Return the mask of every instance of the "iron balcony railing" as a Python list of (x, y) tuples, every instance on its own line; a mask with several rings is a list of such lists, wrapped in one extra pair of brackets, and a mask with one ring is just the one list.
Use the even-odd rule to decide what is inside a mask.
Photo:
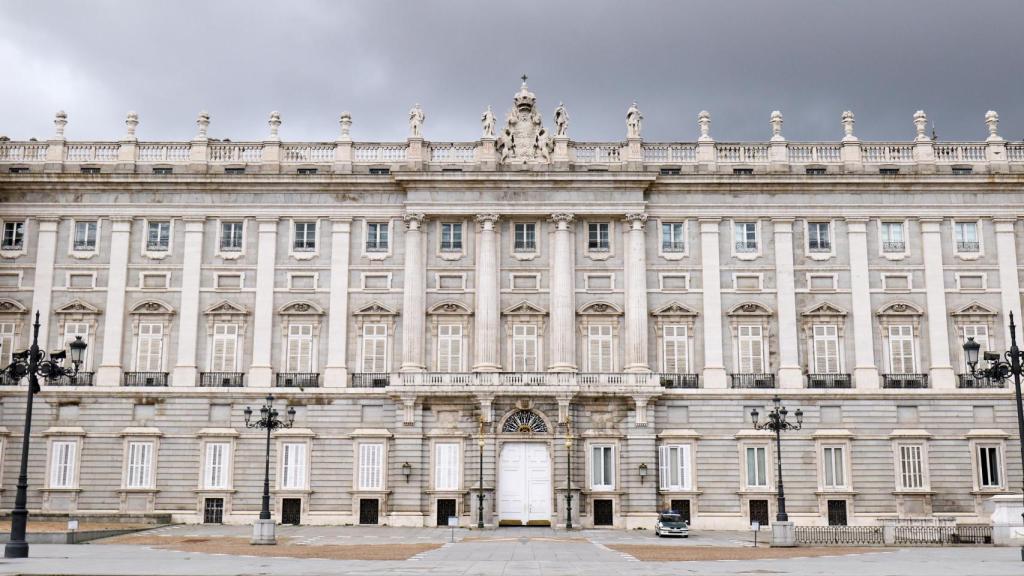
[(200, 375), (200, 386), (205, 387), (240, 387), (244, 386), (244, 373), (240, 372), (202, 372)]
[(851, 375), (843, 373), (809, 373), (807, 376), (807, 388), (851, 388), (852, 384)]
[(50, 385), (63, 386), (93, 386), (94, 372), (80, 371), (73, 375), (67, 375), (59, 377), (46, 383)]
[(883, 388), (898, 389), (919, 389), (928, 387), (928, 374), (902, 373), (899, 374), (883, 374)]
[(757, 252), (757, 242), (735, 242), (735, 251), (738, 253), (748, 253)]
[(827, 241), (815, 241), (811, 240), (813, 241), (809, 241), (809, 251), (817, 253), (827, 253), (831, 251), (831, 243)]
[(663, 241), (662, 246), (662, 252), (671, 253), (678, 253), (685, 252), (685, 243), (682, 241)]
[(19, 384), (22, 378), (16, 378), (9, 374), (4, 374), (0, 375), (0, 385), (7, 386), (14, 386)]
[(537, 251), (536, 242), (531, 240), (523, 241), (515, 241), (514, 250), (516, 252), (522, 252), (531, 253)]
[(663, 373), (659, 375), (660, 385), (664, 388), (674, 389), (685, 388), (699, 388), (699, 375), (687, 373)]
[(969, 374), (958, 374), (958, 388), (1001, 388), (1005, 387), (1005, 383), (1001, 381), (983, 377), (979, 377)]
[(980, 243), (976, 241), (973, 242), (961, 241), (957, 243), (957, 251), (965, 253), (975, 253), (980, 251)]
[(168, 386), (168, 372), (125, 372), (123, 376), (123, 386)]
[(390, 373), (374, 373), (365, 372), (361, 373), (351, 373), (352, 387), (381, 388), (386, 387), (390, 385)]
[(276, 373), (276, 386), (281, 387), (312, 388), (319, 387), (319, 373), (297, 372)]
[(770, 373), (738, 373), (731, 375), (731, 388), (771, 389), (776, 387), (775, 375)]
[(366, 243), (365, 250), (368, 252), (387, 252), (388, 248), (388, 243), (384, 241), (369, 241)]
[(90, 252), (96, 249), (96, 241), (80, 240), (75, 240), (73, 246), (73, 251), (88, 251)]
[(905, 242), (882, 242), (882, 248), (883, 252), (890, 253), (899, 253), (905, 251)]
[(443, 252), (461, 252), (463, 249), (461, 241), (442, 241), (440, 249)]

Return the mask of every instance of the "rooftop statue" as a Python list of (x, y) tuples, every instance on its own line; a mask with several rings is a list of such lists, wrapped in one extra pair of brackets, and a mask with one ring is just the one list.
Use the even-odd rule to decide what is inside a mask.
[(556, 137), (560, 137), (567, 136), (568, 121), (569, 117), (563, 103), (560, 102), (554, 113), (554, 120), (556, 132)]
[(627, 138), (640, 138), (643, 117), (637, 106), (637, 103), (634, 101), (627, 111), (626, 119), (627, 121)]
[(422, 137), (422, 126), (425, 120), (425, 114), (418, 103), (409, 111), (409, 115), (410, 137)]
[(514, 108), (507, 113), (505, 126), (496, 143), (501, 162), (548, 162), (553, 148), (553, 142), (543, 125), (542, 118), (536, 107), (536, 97), (528, 88), (526, 82), (527, 78), (524, 74), (522, 85), (514, 97)]
[(483, 133), (483, 138), (493, 138), (496, 120), (489, 105), (481, 118)]

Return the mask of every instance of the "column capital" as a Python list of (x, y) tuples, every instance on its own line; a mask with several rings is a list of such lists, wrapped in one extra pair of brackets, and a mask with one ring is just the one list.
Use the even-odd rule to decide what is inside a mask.
[(422, 213), (412, 212), (406, 212), (403, 216), (403, 220), (408, 230), (419, 230), (426, 216)]
[(625, 214), (625, 220), (630, 226), (632, 230), (642, 230), (648, 218), (648, 214), (641, 212), (634, 212)]
[(560, 225), (560, 227), (564, 225), (566, 226), (574, 220), (574, 214), (566, 212), (557, 212), (551, 214), (550, 221)]
[(493, 230), (494, 225), (500, 218), (499, 214), (492, 213), (485, 213), (483, 214), (477, 214), (475, 217), (476, 222), (479, 223), (483, 230)]

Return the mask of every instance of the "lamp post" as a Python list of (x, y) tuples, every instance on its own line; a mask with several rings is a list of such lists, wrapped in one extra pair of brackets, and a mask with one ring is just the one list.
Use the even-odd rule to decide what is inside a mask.
[(477, 496), (478, 502), (478, 512), (477, 529), (484, 529), (484, 503), (485, 499), (484, 490), (484, 450), (485, 446), (484, 429), (484, 424), (483, 417), (481, 417), (479, 427), (478, 441), (479, 455), (479, 465), (478, 492)]
[(573, 443), (570, 425), (570, 417), (566, 418), (566, 434), (565, 443), (567, 462), (567, 477), (566, 494), (565, 498), (566, 502), (566, 529), (569, 530), (573, 529), (572, 518), (572, 490), (571, 486), (572, 474), (572, 451)]
[[(970, 374), (976, 379), (983, 378), (1003, 383), (1012, 375), (1014, 380), (1016, 404), (1018, 423), (1018, 433), (1022, 462), (1024, 462), (1024, 405), (1021, 388), (1022, 363), (1024, 355), (1019, 348), (1016, 339), (1016, 328), (1012, 311), (1009, 315), (1010, 349), (1002, 355), (998, 353), (986, 351), (983, 356), (989, 367), (977, 370), (981, 345), (975, 341), (973, 337), (969, 337), (963, 346)], [(1024, 562), (1024, 545), (1021, 549), (1021, 558)], [(1024, 484), (1024, 476), (1021, 483)]]
[(47, 354), (39, 349), (40, 314), (37, 310), (33, 326), (33, 340), (30, 348), (12, 355), (12, 363), (0, 371), (0, 376), (16, 382), (28, 375), (29, 384), (27, 393), (21, 456), (15, 503), (12, 513), (12, 523), (10, 539), (5, 547), (5, 558), (27, 558), (29, 553), (29, 546), (26, 540), (28, 514), (27, 505), (27, 475), (34, 394), (40, 390), (39, 377), (51, 381), (61, 377), (75, 377), (82, 362), (87, 345), (79, 335), (69, 346), (72, 365), (71, 369), (61, 366), (69, 353), (63, 350)]
[(254, 526), (251, 544), (267, 545), (276, 544), (275, 523), (271, 518), (270, 507), (269, 478), (269, 466), (271, 435), (273, 431), (279, 428), (292, 428), (295, 416), (295, 407), (289, 407), (286, 420), (280, 420), (278, 411), (273, 407), (274, 395), (267, 395), (265, 404), (260, 409), (260, 416), (258, 420), (251, 421), (253, 410), (247, 406), (244, 411), (245, 422), (246, 428), (261, 428), (266, 430), (265, 470), (261, 510), (259, 518)]
[(777, 480), (777, 522), (788, 522), (788, 516), (786, 511), (781, 459), (781, 431), (786, 430), (801, 430), (803, 415), (802, 410), (797, 409), (794, 414), (797, 420), (796, 424), (787, 421), (788, 410), (782, 405), (780, 397), (776, 396), (773, 399), (774, 408), (768, 414), (768, 418), (764, 423), (759, 423), (759, 414), (757, 409), (751, 409), (751, 415), (753, 426), (756, 430), (769, 430), (775, 432), (776, 448)]

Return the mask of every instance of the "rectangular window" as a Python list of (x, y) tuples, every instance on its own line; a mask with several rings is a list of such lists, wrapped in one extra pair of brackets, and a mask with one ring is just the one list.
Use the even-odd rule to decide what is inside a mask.
[(684, 223), (669, 223), (667, 222), (662, 224), (662, 252), (685, 252)]
[(282, 449), (281, 489), (304, 489), (306, 486), (306, 453), (307, 445), (304, 443), (284, 443), (281, 445)]
[(218, 324), (214, 325), (212, 358), (210, 369), (213, 372), (236, 372), (236, 366), (238, 331), (238, 326), (235, 324)]
[[(77, 337), (81, 337), (82, 341), (89, 344), (89, 324), (82, 322), (68, 322), (65, 326), (65, 332), (64, 336), (65, 348), (71, 343), (75, 341)], [(83, 365), (79, 367), (82, 370), (87, 370), (86, 360), (87, 356), (83, 360)], [(68, 349), (68, 358), (70, 358), (70, 349)], [(68, 361), (65, 365), (71, 365)], [(7, 364), (2, 365), (7, 367)]]
[(127, 467), (126, 471), (127, 475), (125, 486), (130, 489), (145, 489), (153, 487), (152, 478), (152, 464), (153, 450), (154, 446), (153, 442), (129, 442), (127, 449)]
[(808, 247), (811, 252), (831, 252), (830, 222), (810, 222), (807, 224), (808, 236)]
[(691, 485), (689, 468), (690, 462), (690, 445), (667, 445), (659, 447), (659, 459), (660, 485), (663, 490), (691, 490)]
[(909, 325), (896, 325), (888, 327), (890, 355), (890, 372), (896, 374), (909, 374), (916, 373), (913, 327)]
[(383, 324), (368, 324), (363, 326), (363, 340), (362, 371), (369, 373), (383, 373), (388, 371), (387, 366), (387, 326)]
[(359, 444), (359, 451), (358, 484), (358, 489), (363, 490), (379, 490), (383, 488), (383, 479), (382, 475), (383, 461), (383, 445), (378, 443), (372, 443), (370, 444)]
[(15, 324), (8, 322), (6, 323), (0, 323), (0, 367), (8, 367), (13, 360), (12, 356), (14, 349)]
[(458, 490), (460, 481), (459, 445), (455, 443), (437, 443), (435, 447), (435, 490)]
[(237, 252), (242, 250), (243, 244), (243, 222), (221, 222), (221, 229), (220, 250), (223, 252)]
[(539, 371), (538, 363), (537, 328), (535, 325), (517, 324), (513, 326), (513, 372), (535, 372)]
[(738, 369), (738, 373), (765, 373), (764, 350), (762, 333), (763, 331), (761, 326), (746, 325), (738, 327), (739, 362)]
[(316, 250), (316, 222), (294, 222), (294, 235), (293, 250), (296, 252), (311, 252)]
[(301, 373), (312, 373), (313, 326), (309, 324), (291, 324), (288, 329), (286, 372)]
[(146, 247), (148, 251), (156, 252), (163, 251), (168, 251), (170, 247), (171, 222), (167, 221), (149, 221), (148, 226)]
[(50, 488), (75, 488), (75, 473), (77, 441), (54, 441), (51, 445), (51, 455)]
[(755, 222), (737, 222), (735, 225), (735, 251), (744, 253), (755, 252), (758, 250), (757, 232), (757, 226)]
[(767, 474), (766, 447), (747, 447), (745, 451), (746, 453), (746, 467), (747, 471), (746, 480), (748, 487), (768, 487)]
[(605, 252), (610, 250), (610, 223), (588, 223), (588, 250), (596, 252)]
[(835, 374), (840, 372), (839, 357), (838, 327), (834, 325), (814, 325), (813, 330), (813, 358), (814, 364), (813, 373), (820, 374)]
[(367, 222), (366, 252), (386, 252), (389, 246), (388, 223), (384, 222)]
[(955, 239), (957, 246), (957, 251), (966, 253), (977, 252), (980, 250), (980, 245), (977, 222), (954, 222)]
[(899, 464), (901, 488), (906, 489), (919, 489), (924, 487), (922, 448), (920, 445), (901, 445), (899, 448)]
[(842, 488), (846, 486), (845, 475), (845, 465), (843, 447), (823, 447), (823, 462), (824, 484), (824, 488)]
[(514, 223), (514, 250), (517, 252), (526, 252), (528, 253), (536, 251), (536, 223)]
[(614, 489), (614, 470), (613, 447), (605, 445), (606, 446), (592, 446), (591, 450), (592, 478), (592, 482), (591, 487), (596, 490), (609, 490)]
[(24, 244), (25, 222), (4, 222), (3, 229), (2, 245), (0, 245), (0, 249), (7, 250), (21, 250)]
[(90, 252), (96, 250), (97, 241), (98, 223), (95, 221), (76, 221), (75, 224), (73, 242), (73, 250), (78, 251)]
[(608, 325), (593, 325), (588, 327), (588, 358), (589, 362), (588, 369), (591, 372), (606, 373), (613, 371), (612, 354), (612, 326)]
[(205, 489), (226, 489), (229, 487), (228, 478), (228, 467), (227, 460), (230, 448), (229, 442), (212, 442), (206, 444), (205, 464), (203, 476), (204, 480), (203, 485)]
[(995, 446), (979, 446), (978, 451), (979, 483), (981, 488), (997, 488), (1001, 487), (999, 447)]
[(437, 371), (442, 372), (460, 372), (463, 370), (462, 365), (462, 350), (463, 346), (462, 329), (462, 325), (438, 325)]
[(897, 253), (905, 251), (905, 244), (903, 222), (881, 222), (882, 248), (883, 252)]
[(689, 372), (688, 357), (688, 341), (687, 326), (683, 325), (668, 325), (663, 328), (663, 342), (664, 372), (671, 374), (683, 374)]
[(971, 338), (981, 346), (978, 356), (979, 359), (983, 358), (983, 354), (989, 349), (988, 332), (988, 327), (985, 325), (963, 325), (964, 339)]
[(137, 354), (136, 370), (140, 372), (163, 372), (162, 354), (163, 334), (163, 325), (154, 323), (141, 323), (139, 327), (139, 334)]
[(463, 250), (462, 233), (462, 223), (441, 223), (441, 252), (459, 252)]

